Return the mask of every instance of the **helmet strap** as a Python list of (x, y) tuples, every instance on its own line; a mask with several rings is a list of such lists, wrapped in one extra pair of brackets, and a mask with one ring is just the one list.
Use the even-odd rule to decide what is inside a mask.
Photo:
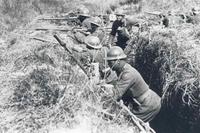
[(115, 62), (113, 66), (112, 65), (111, 69), (115, 68), (113, 67), (117, 65), (118, 63), (119, 65), (119, 59), (115, 60)]

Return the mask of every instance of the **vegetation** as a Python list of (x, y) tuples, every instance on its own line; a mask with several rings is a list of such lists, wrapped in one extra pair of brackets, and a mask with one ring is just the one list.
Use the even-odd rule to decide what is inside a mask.
[[(28, 133), (41, 132), (48, 132), (52, 133), (61, 132), (98, 132), (112, 133), (116, 132), (125, 133), (133, 132), (137, 133), (139, 129), (131, 122), (130, 115), (125, 110), (114, 102), (109, 96), (105, 97), (108, 92), (88, 79), (86, 76), (63, 49), (56, 42), (52, 35), (55, 31), (34, 31), (32, 28), (45, 25), (52, 26), (51, 22), (38, 21), (37, 17), (46, 16), (56, 16), (60, 14), (64, 14), (81, 6), (86, 6), (93, 15), (102, 14), (117, 8), (130, 9), (126, 6), (133, 4), (135, 10), (138, 3), (141, 7), (141, 11), (158, 11), (165, 13), (170, 11), (174, 13), (181, 12), (185, 14), (189, 12), (192, 7), (199, 4), (198, 1), (182, 0), (178, 1), (174, 0), (167, 1), (153, 0), (82, 0), (75, 0), (0, 0), (0, 69), (1, 84), (0, 85), (0, 113), (0, 132), (6, 132), (10, 133), (17, 132), (24, 132)], [(199, 47), (199, 24), (177, 23), (168, 28), (164, 28), (153, 25), (157, 18), (146, 14), (138, 15), (134, 12), (136, 18), (141, 18), (148, 22), (148, 27), (145, 32), (137, 34), (133, 43), (136, 55), (134, 65), (140, 72), (150, 87), (162, 97), (165, 110), (161, 119), (164, 124), (171, 123), (171, 127), (164, 128), (158, 133), (183, 133), (183, 127), (190, 127), (185, 132), (195, 133), (199, 131), (200, 114), (199, 110), (199, 60), (200, 58), (198, 53)], [(66, 37), (66, 33), (58, 33), (69, 45), (73, 45), (73, 41), (70, 37)], [(36, 41), (32, 37), (39, 37), (46, 38), (47, 42)], [(166, 114), (170, 114), (167, 118), (165, 118)]]

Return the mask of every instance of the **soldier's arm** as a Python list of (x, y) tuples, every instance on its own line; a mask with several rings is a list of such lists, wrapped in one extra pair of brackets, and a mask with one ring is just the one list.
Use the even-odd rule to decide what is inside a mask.
[(74, 35), (75, 39), (80, 43), (84, 43), (84, 40), (86, 36), (82, 33), (80, 32), (76, 32)]
[[(88, 51), (83, 50), (80, 52), (76, 49), (77, 50), (71, 49), (73, 50), (73, 54), (77, 56), (75, 57), (77, 57), (81, 60), (84, 60), (90, 56), (90, 53), (89, 55)], [(79, 49), (79, 48), (78, 47), (78, 49)]]
[(115, 100), (119, 101), (125, 93), (130, 87), (133, 83), (134, 85), (132, 78), (131, 79), (132, 75), (129, 73), (124, 73), (116, 83), (114, 86), (114, 95), (115, 93), (114, 97), (114, 101)]
[(71, 49), (74, 51), (79, 52), (83, 52), (85, 49), (83, 47), (76, 45), (74, 45)]
[(109, 36), (109, 41), (108, 41), (110, 48), (112, 44), (113, 44), (114, 40), (115, 37), (117, 32), (118, 26), (116, 22), (117, 21), (115, 21), (112, 26), (112, 29)]
[(109, 36), (108, 45), (110, 47), (113, 45), (115, 36), (114, 36), (110, 34)]

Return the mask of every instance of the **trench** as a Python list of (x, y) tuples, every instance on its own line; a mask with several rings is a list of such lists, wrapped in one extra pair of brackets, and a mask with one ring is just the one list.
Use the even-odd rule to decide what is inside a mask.
[[(188, 97), (187, 95), (183, 97), (184, 93), (182, 88), (186, 87), (180, 83), (185, 81), (183, 80), (178, 81), (174, 80), (170, 82), (168, 81), (171, 77), (175, 78), (179, 76), (180, 80), (185, 75), (181, 73), (187, 72), (186, 70), (179, 73), (174, 70), (174, 66), (178, 66), (183, 68), (188, 66), (186, 59), (181, 59), (179, 54), (177, 46), (175, 42), (177, 42), (173, 39), (173, 35), (166, 33), (161, 33), (157, 34), (157, 30), (153, 35), (145, 34), (141, 35), (138, 40), (134, 45), (136, 45), (134, 61), (131, 65), (135, 67), (140, 73), (144, 79), (151, 89), (155, 91), (158, 95), (162, 97), (162, 107), (160, 112), (153, 121), (150, 122), (151, 127), (158, 133), (197, 133), (200, 131), (199, 122), (200, 124), (199, 115), (199, 107), (194, 108), (184, 103), (183, 101), (184, 99), (187, 103)], [(198, 88), (197, 91), (192, 93), (199, 93)], [(183, 62), (178, 65), (178, 61)], [(195, 97), (198, 99), (198, 96)], [(148, 39), (151, 38), (151, 40)]]

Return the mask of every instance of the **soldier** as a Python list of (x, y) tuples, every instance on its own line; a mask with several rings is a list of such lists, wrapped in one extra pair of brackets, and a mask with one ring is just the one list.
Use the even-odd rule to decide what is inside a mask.
[(114, 74), (109, 67), (105, 58), (107, 55), (108, 48), (101, 45), (100, 40), (98, 37), (94, 36), (89, 36), (87, 37), (86, 37), (84, 42), (86, 45), (87, 50), (84, 50), (77, 52), (74, 51), (74, 54), (78, 57), (80, 61), (84, 63), (85, 66), (90, 66), (90, 64), (94, 63), (98, 63), (99, 65), (99, 71), (101, 79), (106, 79), (107, 81), (105, 82), (109, 82), (113, 80), (113, 78), (116, 78), (115, 72)]
[(100, 40), (102, 43), (105, 39), (104, 40), (105, 36), (105, 33), (103, 29), (100, 29), (101, 25), (101, 19), (97, 17), (91, 17), (87, 22), (89, 26), (86, 26), (88, 27), (84, 30), (83, 28), (84, 31), (80, 32), (77, 32), (75, 35), (75, 36), (79, 43), (84, 43), (85, 37), (90, 36), (88, 35), (93, 36), (97, 36)]
[(127, 44), (126, 43), (129, 39), (129, 33), (125, 26), (126, 26), (125, 19), (125, 14), (123, 14), (121, 10), (118, 10), (116, 14), (117, 19), (113, 22), (112, 28), (109, 39), (109, 44), (112, 44), (113, 46), (114, 39), (117, 33), (117, 40), (116, 45), (122, 48), (123, 49), (125, 48)]
[(108, 65), (109, 65), (111, 69), (115, 71), (118, 77), (116, 83), (113, 83), (114, 87), (114, 94), (113, 98), (118, 101), (123, 99), (124, 104), (129, 107), (133, 114), (134, 114), (139, 118), (145, 122), (149, 122), (150, 121), (159, 113), (161, 106), (161, 99), (155, 92), (151, 90), (142, 77), (138, 71), (127, 63), (125, 62), (126, 56), (121, 48), (117, 46), (114, 46), (108, 51), (107, 56)]
[(78, 18), (76, 18), (80, 21), (80, 25), (83, 27), (90, 28), (90, 24), (89, 26), (88, 23), (89, 19), (88, 21), (89, 17), (90, 19), (89, 10), (87, 8), (80, 10), (78, 13)]
[(90, 23), (91, 27), (88, 31), (92, 34), (101, 26), (101, 19), (98, 17), (93, 17), (95, 18), (91, 19)]
[(84, 40), (85, 36), (89, 35), (90, 33), (86, 30), (91, 29), (91, 25), (90, 22), (92, 18), (91, 16), (90, 18), (89, 11), (86, 7), (86, 9), (80, 11), (79, 15), (77, 19), (79, 20), (79, 25), (80, 25), (82, 29), (75, 29), (73, 30), (74, 34), (74, 36), (75, 40), (79, 43), (84, 43)]
[(106, 36), (107, 38), (106, 34), (105, 29), (101, 28), (102, 24), (102, 22), (100, 18), (99, 17), (95, 17), (94, 20), (93, 18), (91, 22), (90, 20), (91, 25), (91, 29), (88, 30), (92, 36), (97, 36), (100, 40), (101, 44), (104, 45), (106, 40)]

